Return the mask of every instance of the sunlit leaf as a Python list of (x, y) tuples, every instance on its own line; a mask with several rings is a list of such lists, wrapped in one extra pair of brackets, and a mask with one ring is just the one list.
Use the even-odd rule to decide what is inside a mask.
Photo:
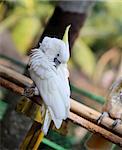
[(74, 46), (73, 52), (72, 56), (75, 62), (78, 66), (80, 66), (84, 73), (86, 73), (88, 75), (92, 75), (94, 70), (96, 61), (95, 62), (95, 57), (91, 50), (85, 43), (85, 42), (82, 41), (82, 39), (78, 38)]
[(15, 24), (18, 20), (19, 18), (20, 20), (20, 16), (12, 15), (10, 15), (10, 16), (3, 20), (0, 24), (0, 32), (1, 32), (7, 28), (9, 28), (15, 25)]
[(40, 26), (40, 23), (38, 19), (34, 17), (24, 17), (26, 18), (22, 18), (19, 23), (15, 26), (12, 32), (12, 36), (14, 41), (16, 45), (16, 46), (20, 52), (25, 53), (26, 51), (29, 47), (34, 39), (34, 38), (39, 30)]

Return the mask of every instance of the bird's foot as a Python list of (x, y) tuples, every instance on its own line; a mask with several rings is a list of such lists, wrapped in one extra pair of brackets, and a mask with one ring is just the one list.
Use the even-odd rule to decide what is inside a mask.
[(102, 121), (104, 117), (108, 117), (109, 116), (108, 112), (102, 112), (102, 113), (98, 119), (97, 120), (97, 124), (100, 124)]
[(112, 127), (113, 128), (114, 128), (120, 124), (122, 123), (122, 121), (119, 119), (117, 119), (113, 122)]
[(35, 87), (34, 90), (34, 95), (38, 96), (39, 95), (39, 91), (37, 87)]
[(28, 97), (29, 98), (34, 96), (35, 95), (39, 95), (39, 91), (38, 91), (37, 87), (33, 87), (29, 88), (25, 88), (24, 91), (23, 96)]

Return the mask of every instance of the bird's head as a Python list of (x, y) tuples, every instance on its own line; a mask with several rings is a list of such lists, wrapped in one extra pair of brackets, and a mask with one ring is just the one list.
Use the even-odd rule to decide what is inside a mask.
[(60, 63), (65, 63), (63, 64), (67, 63), (67, 62), (69, 58), (69, 49), (68, 36), (68, 32), (70, 27), (69, 25), (66, 29), (65, 33), (63, 37), (63, 40), (62, 40), (55, 38), (45, 37), (40, 45), (41, 51), (43, 48), (43, 51), (49, 59), (50, 61), (54, 61), (57, 67)]
[(60, 59), (58, 60), (62, 62), (60, 63), (67, 63), (67, 62), (69, 59), (69, 47), (68, 36), (69, 30), (71, 25), (69, 25), (69, 27), (68, 25), (66, 29), (62, 40), (63, 44), (60, 46), (58, 59)]

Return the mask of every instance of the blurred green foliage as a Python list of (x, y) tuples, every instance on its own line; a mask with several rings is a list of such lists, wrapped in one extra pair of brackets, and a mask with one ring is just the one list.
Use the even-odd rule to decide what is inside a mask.
[(93, 71), (95, 67), (96, 61), (95, 56), (90, 48), (82, 39), (83, 38), (78, 38), (76, 41), (75, 46), (74, 44), (74, 48), (72, 54), (72, 60), (73, 60), (75, 64), (77, 64), (79, 68), (82, 68), (82, 70), (85, 74), (92, 75)]
[(87, 19), (86, 23), (82, 30), (81, 35), (81, 36), (87, 44), (91, 47), (93, 51), (97, 53), (101, 50), (106, 51), (104, 50), (112, 47), (114, 46), (121, 47), (122, 47), (122, 41), (121, 43), (122, 37), (122, 21), (121, 17), (122, 11), (122, 1), (111, 2), (107, 1), (105, 2), (96, 2), (96, 4), (93, 9), (91, 14)]
[(96, 2), (94, 7), (93, 8), (86, 21), (85, 24), (80, 33), (80, 35), (75, 44), (73, 52), (73, 60), (76, 65), (86, 74), (89, 76), (91, 76), (95, 73), (96, 69), (97, 62), (102, 55), (108, 50), (114, 47), (119, 48), (120, 48), (120, 53), (122, 52), (121, 47), (122, 49), (122, 21), (121, 17), (122, 11), (122, 1), (111, 2), (107, 1), (102, 2), (100, 1), (101, 2)]
[(27, 50), (27, 49), (31, 48), (33, 44), (36, 37), (40, 35), (44, 28), (49, 16), (52, 14), (54, 6), (53, 6), (47, 1), (41, 3), (39, 0), (29, 0), (9, 1), (9, 0), (0, 4), (0, 13), (4, 11), (6, 8), (6, 14), (2, 14), (5, 15), (4, 19), (1, 19), (0, 26), (0, 31), (4, 30), (6, 28), (10, 29), (13, 39), (17, 48), (21, 53), (25, 54)]
[(0, 122), (2, 120), (5, 113), (7, 109), (8, 105), (7, 103), (0, 99)]
[[(122, 31), (122, 21), (121, 17), (122, 11), (122, 2), (118, 1), (114, 2), (105, 1), (103, 2), (96, 2), (94, 7), (86, 21), (86, 22), (82, 30), (78, 39), (77, 40), (73, 49), (73, 55), (72, 62), (86, 74), (89, 76), (92, 76), (95, 70), (97, 61), (102, 54), (107, 50), (113, 47), (117, 47), (122, 48), (122, 35), (121, 37)], [(55, 5), (58, 1), (52, 1), (44, 0), (46, 1), (34, 0), (14, 0), (16, 1), (11, 0), (7, 0), (5, 1), (0, 3), (0, 32), (7, 28), (11, 31), (12, 37), (18, 50), (23, 54), (25, 54), (27, 50), (31, 48), (35, 43), (35, 42), (41, 34), (43, 30), (46, 25), (46, 23), (53, 12)]]
[[(122, 12), (122, 1), (110, 2), (105, 1), (107, 2), (96, 2), (96, 3), (91, 13), (87, 19), (85, 24), (77, 41), (74, 47), (73, 54), (73, 61), (87, 74), (91, 76), (92, 75), (94, 71), (96, 66), (95, 67), (96, 62), (100, 55), (110, 48), (113, 47), (122, 47), (122, 41), (121, 43), (122, 38), (121, 34), (122, 32), (122, 28), (121, 30), (122, 24), (121, 14)], [(35, 39), (41, 34), (45, 26), (48, 19), (51, 15), (53, 13), (54, 7), (54, 1), (52, 5), (50, 1), (28, 0), (11, 1), (9, 0), (2, 3), (1, 2), (0, 8), (1, 18), (0, 27), (0, 31), (4, 30), (5, 28), (9, 28), (11, 31), (13, 39), (18, 50), (22, 53), (26, 53), (27, 49), (31, 48), (33, 44)], [(79, 55), (81, 56), (79, 59)]]

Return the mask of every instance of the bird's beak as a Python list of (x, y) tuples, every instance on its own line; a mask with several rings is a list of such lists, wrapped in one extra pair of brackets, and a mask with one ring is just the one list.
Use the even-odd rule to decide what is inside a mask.
[(57, 68), (61, 63), (57, 58), (54, 58), (55, 67)]

